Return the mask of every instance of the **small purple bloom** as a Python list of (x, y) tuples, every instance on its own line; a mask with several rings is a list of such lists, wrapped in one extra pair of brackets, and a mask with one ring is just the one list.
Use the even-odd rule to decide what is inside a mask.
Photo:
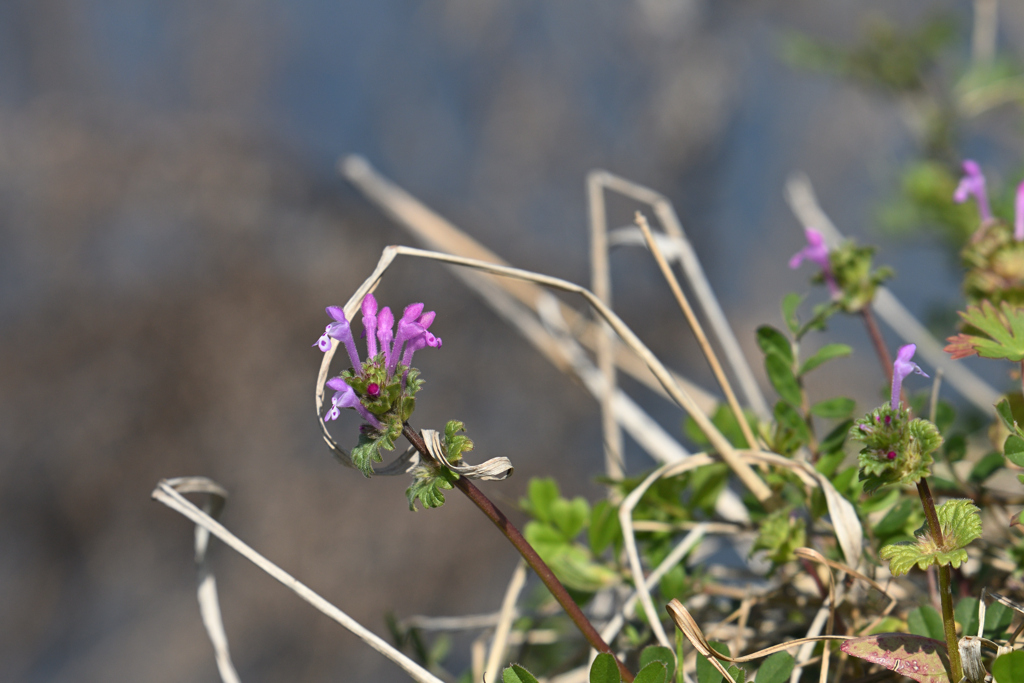
[(326, 385), (336, 391), (332, 399), (332, 407), (324, 417), (325, 422), (337, 419), (340, 415), (340, 408), (355, 408), (366, 421), (376, 429), (381, 429), (383, 425), (361, 402), (358, 396), (349, 384), (340, 377), (329, 379)]
[(1024, 181), (1022, 181), (1017, 188), (1015, 208), (1015, 225), (1014, 236), (1016, 241), (1024, 241)]
[(805, 234), (808, 245), (792, 256), (788, 264), (791, 269), (797, 269), (805, 259), (818, 265), (821, 269), (824, 278), (832, 296), (838, 295), (839, 291), (831, 270), (828, 247), (824, 243), (824, 239), (821, 233), (812, 228), (805, 228)]
[(377, 318), (377, 336), (380, 343), (381, 350), (385, 352), (385, 365), (389, 364), (392, 353), (392, 343), (394, 332), (394, 317), (389, 307), (385, 307), (379, 311)]
[(928, 377), (917, 364), (912, 361), (911, 359), (916, 351), (916, 344), (908, 344), (903, 346), (898, 350), (897, 357), (893, 367), (893, 375), (891, 391), (891, 400), (890, 405), (893, 411), (899, 410), (901, 388), (903, 380), (913, 372)]
[(350, 325), (342, 308), (337, 306), (328, 306), (325, 311), (337, 322), (326, 325), (325, 332), (314, 345), (319, 347), (321, 351), (326, 352), (330, 350), (331, 346), (330, 338), (341, 340), (344, 344), (350, 357), (353, 367), (357, 372), (361, 370), (361, 364), (352, 334)]
[(373, 359), (378, 353), (377, 338), (376, 334), (378, 305), (376, 300), (372, 293), (368, 293), (361, 303), (362, 317), (363, 326), (364, 325), (368, 357)]
[(987, 195), (985, 179), (977, 162), (969, 159), (963, 162), (962, 166), (965, 175), (961, 179), (954, 193), (953, 198), (956, 203), (963, 203), (970, 197), (974, 198), (978, 206), (980, 217), (983, 223), (988, 222), (992, 217)]
[(888, 460), (895, 460), (897, 456), (897, 455), (895, 451), (889, 451), (886, 456)]
[(376, 383), (371, 383), (367, 385), (367, 394), (371, 399), (375, 399), (379, 397), (380, 393), (380, 385)]

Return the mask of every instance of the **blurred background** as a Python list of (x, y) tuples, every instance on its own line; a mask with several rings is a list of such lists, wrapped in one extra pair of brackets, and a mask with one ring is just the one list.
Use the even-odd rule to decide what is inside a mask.
[[(806, 171), (839, 229), (880, 246), (879, 262), (896, 266), (892, 290), (921, 318), (947, 321), (958, 300), (956, 263), (941, 232), (881, 230), (879, 207), (898, 200), (902, 168), (923, 154), (955, 162), (955, 151), (981, 160), (994, 188), (1009, 187), (1022, 163), (1019, 111), (993, 107), (949, 133), (957, 148), (932, 151), (912, 112), (915, 92), (944, 93), (971, 61), (977, 8), (996, 8), (994, 43), (1000, 59), (1019, 60), (1024, 46), (1024, 4), (989, 0), (766, 0), (560, 0), (319, 1), (217, 0), (6, 0), (0, 4), (0, 679), (7, 681), (215, 681), (218, 673), (196, 608), (191, 524), (148, 498), (158, 478), (209, 475), (232, 493), (222, 520), (238, 535), (378, 633), (385, 634), (384, 613), (451, 615), (495, 610), (517, 557), (483, 517), (457, 494), (440, 510), (408, 512), (401, 478), (368, 480), (335, 464), (320, 439), (312, 397), (326, 305), (343, 303), (372, 269), (384, 245), (411, 241), (336, 175), (337, 157), (354, 152), (515, 265), (588, 284), (585, 173), (598, 166), (658, 189), (673, 201), (744, 348), (760, 369), (752, 331), (761, 323), (779, 324), (778, 304), (785, 291), (809, 291), (810, 268), (792, 273), (784, 263), (804, 242), (781, 194), (788, 173)], [(511, 513), (531, 476), (556, 476), (567, 493), (598, 497), (602, 455), (597, 405), (577, 383), (559, 374), (441, 267), (405, 260), (388, 274), (377, 296), (395, 309), (419, 299), (435, 310), (444, 348), (416, 356), (427, 380), (416, 419), (419, 427), (464, 419), (481, 458), (507, 454), (517, 475), (484, 489)], [(244, 681), (407, 681), (398, 669), (236, 555), (216, 545), (213, 558), (234, 659)], [(710, 387), (709, 374), (648, 255), (632, 250), (613, 257), (615, 305), (668, 364)], [(797, 37), (850, 50), (867, 36), (915, 34), (941, 21), (940, 37), (921, 66), (921, 82), (874, 84)], [(822, 341), (852, 341), (857, 351), (817, 376), (822, 386), (839, 381), (863, 408), (875, 403), (884, 383), (860, 325), (837, 320)], [(680, 411), (638, 390), (637, 398), (677, 434)], [(448, 667), (459, 672), (469, 664), (465, 639), (456, 639)], [(637, 206), (612, 202), (612, 224), (625, 225)], [(626, 465), (636, 473), (652, 463), (630, 446)]]

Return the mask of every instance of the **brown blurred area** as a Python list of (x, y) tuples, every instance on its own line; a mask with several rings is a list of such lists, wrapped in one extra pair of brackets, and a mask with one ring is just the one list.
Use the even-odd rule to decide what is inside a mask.
[[(214, 681), (218, 674), (197, 610), (189, 522), (148, 499), (160, 477), (204, 474), (231, 491), (223, 522), (249, 543), (381, 635), (384, 614), (455, 614), (495, 610), (517, 557), (485, 519), (454, 493), (441, 510), (408, 512), (401, 479), (366, 479), (335, 464), (320, 439), (311, 395), (321, 353), (310, 346), (326, 325), (325, 305), (342, 303), (371, 270), (384, 245), (409, 241), (336, 177), (330, 167), (339, 154), (357, 151), (517, 265), (587, 283), (584, 174), (598, 165), (651, 185), (675, 199), (746, 347), (760, 315), (773, 315), (781, 292), (805, 286), (781, 265), (801, 239), (780, 198), (784, 175), (797, 167), (819, 174), (842, 219), (859, 226), (869, 213), (843, 191), (854, 178), (873, 190), (885, 183), (863, 166), (904, 139), (886, 106), (856, 90), (794, 74), (772, 56), (775, 32), (789, 26), (849, 40), (865, 12), (895, 4), (898, 17), (916, 17), (916, 3), (720, 3), (711, 0), (527, 3), (486, 0), (323, 2), (104, 0), (9, 0), (0, 7), (0, 681)], [(402, 262), (377, 293), (392, 309), (420, 299), (435, 311), (444, 349), (416, 357), (427, 381), (415, 419), (418, 427), (464, 419), (481, 458), (507, 454), (517, 467), (514, 479), (485, 489), (510, 512), (531, 476), (556, 476), (567, 492), (596, 497), (601, 455), (596, 405), (574, 381), (559, 375), (445, 271), (425, 263)], [(243, 681), (407, 681), (395, 667), (221, 545), (212, 556), (233, 656)], [(706, 377), (667, 295), (644, 257), (636, 252), (617, 262), (616, 296), (646, 338), (678, 368)], [(464, 638), (456, 641), (452, 670), (468, 665)], [(673, 431), (682, 416), (653, 403)], [(963, 13), (962, 2), (919, 3)], [(734, 245), (765, 233), (754, 250)], [(624, 223), (635, 207), (612, 206)], [(650, 463), (636, 455), (633, 471)]]

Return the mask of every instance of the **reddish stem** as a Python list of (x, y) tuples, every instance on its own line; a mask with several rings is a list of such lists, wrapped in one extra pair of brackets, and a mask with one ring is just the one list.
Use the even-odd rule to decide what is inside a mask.
[[(527, 563), (531, 567), (590, 644), (599, 652), (611, 654), (615, 659), (622, 677), (626, 683), (632, 683), (634, 676), (615, 655), (583, 613), (566, 589), (517, 528), (480, 490), (465, 477), (459, 477), (455, 484), (498, 528), (519, 552)], [(423, 439), (407, 423), (403, 428), (403, 434), (427, 462), (435, 462), (427, 450)]]

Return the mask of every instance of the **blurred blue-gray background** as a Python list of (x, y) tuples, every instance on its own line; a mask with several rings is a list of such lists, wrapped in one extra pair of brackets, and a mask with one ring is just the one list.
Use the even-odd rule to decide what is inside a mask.
[[(778, 302), (785, 291), (808, 291), (809, 269), (794, 273), (784, 266), (803, 238), (781, 195), (788, 173), (805, 170), (840, 229), (883, 246), (881, 259), (902, 274), (891, 287), (919, 316), (955, 301), (957, 272), (937, 238), (898, 242), (872, 233), (875, 208), (892, 194), (900, 165), (918, 151), (897, 101), (837, 79), (795, 70), (779, 57), (783, 37), (793, 30), (848, 46), (875, 14), (907, 27), (941, 11), (955, 24), (949, 60), (963, 59), (970, 49), (972, 3), (966, 0), (773, 0), (755, 3), (726, 0), (436, 0), (292, 0), (4, 0), (0, 5), (0, 679), (12, 681), (214, 681), (217, 674), (195, 603), (190, 524), (148, 498), (160, 477), (206, 474), (233, 493), (223, 519), (240, 536), (374, 630), (385, 633), (383, 617), (494, 611), (517, 557), (479, 514), (455, 494), (441, 511), (407, 512), (401, 480), (365, 479), (336, 465), (320, 441), (312, 399), (325, 306), (344, 302), (387, 244), (411, 241), (336, 175), (336, 158), (354, 151), (514, 265), (588, 283), (585, 173), (599, 166), (660, 190), (673, 201), (744, 346), (759, 367), (752, 331), (762, 322), (778, 323)], [(419, 299), (435, 310), (444, 349), (417, 356), (428, 382), (416, 417), (420, 427), (464, 419), (481, 456), (508, 455), (517, 467), (515, 478), (485, 488), (511, 511), (530, 476), (556, 475), (566, 491), (594, 497), (602, 457), (596, 404), (573, 380), (559, 374), (442, 269), (410, 260), (389, 274), (378, 296), (394, 308)], [(214, 556), (228, 635), (243, 681), (400, 681), (399, 670), (234, 554), (218, 546)], [(707, 371), (647, 254), (637, 251), (614, 256), (615, 300), (627, 319), (670, 364), (710, 387)], [(852, 340), (857, 352), (820, 376), (818, 388), (841, 386), (867, 408), (884, 384), (861, 327), (838, 321), (825, 339)], [(963, 144), (996, 173), (1020, 165), (1019, 121), (996, 110)], [(999, 4), (998, 47), (1019, 60), (1024, 43), (1024, 4)], [(642, 392), (637, 396), (675, 433), (683, 415)], [(468, 665), (467, 637), (460, 638), (449, 663), (456, 672)], [(627, 223), (636, 205), (612, 203), (612, 222)], [(631, 448), (629, 466), (634, 473), (651, 463)]]

